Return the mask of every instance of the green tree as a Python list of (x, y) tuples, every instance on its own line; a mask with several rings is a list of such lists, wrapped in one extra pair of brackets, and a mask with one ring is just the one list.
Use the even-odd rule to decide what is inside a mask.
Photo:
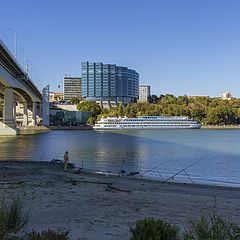
[(177, 99), (177, 103), (181, 105), (188, 105), (189, 103), (189, 98), (186, 96), (179, 96)]
[(71, 104), (78, 104), (84, 99), (75, 97), (70, 100)]
[(124, 107), (123, 107), (122, 103), (120, 103), (117, 108), (117, 115), (120, 116), (124, 116), (125, 115), (124, 111)]
[(223, 125), (230, 124), (235, 124), (236, 122), (237, 117), (235, 114), (235, 113), (231, 107), (226, 107), (228, 106), (219, 105), (221, 106), (213, 107), (208, 109), (207, 114), (206, 123), (209, 124), (219, 124)]
[(84, 102), (80, 102), (82, 103), (78, 104), (77, 109), (80, 111), (91, 112), (93, 118), (96, 118), (101, 112), (101, 108), (96, 102), (92, 101), (86, 101)]
[(204, 107), (194, 105), (191, 109), (191, 118), (192, 118), (197, 121), (202, 122), (205, 117), (206, 119), (206, 108)]
[(170, 94), (166, 94), (164, 98), (163, 97), (163, 101), (164, 101), (168, 104), (176, 104), (177, 103), (177, 99), (174, 95)]
[(148, 102), (151, 103), (155, 104), (159, 102), (160, 99), (155, 95), (152, 95), (148, 97)]

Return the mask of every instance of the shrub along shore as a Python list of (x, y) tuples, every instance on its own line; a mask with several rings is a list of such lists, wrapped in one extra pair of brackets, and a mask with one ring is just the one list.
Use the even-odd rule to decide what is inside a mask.
[(157, 181), (153, 181), (126, 177), (108, 176), (93, 174), (82, 173), (74, 169), (64, 172), (62, 164), (38, 162), (34, 163), (7, 161), (9, 162), (0, 162), (0, 173), (1, 179), (0, 192), (0, 196), (8, 201), (13, 196), (18, 196), (22, 201), (25, 211), (32, 214), (22, 234), (33, 231), (41, 231), (49, 229), (59, 232), (65, 233), (69, 231), (68, 235), (69, 239), (97, 239), (102, 240), (109, 239), (113, 240), (117, 239), (122, 240), (131, 238), (130, 227), (134, 228), (136, 221), (147, 217), (163, 220), (178, 227), (182, 231), (189, 224), (189, 219), (199, 219), (202, 210), (209, 212), (212, 210), (216, 198), (217, 204), (218, 212), (230, 221), (240, 224), (240, 204), (239, 206), (240, 193), (239, 189), (235, 188), (210, 186), (176, 184), (171, 183), (163, 184)]

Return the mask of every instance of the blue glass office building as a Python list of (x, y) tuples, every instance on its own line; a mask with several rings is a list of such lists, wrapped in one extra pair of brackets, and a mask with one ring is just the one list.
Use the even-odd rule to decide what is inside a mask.
[(82, 96), (88, 100), (101, 101), (114, 101), (119, 102), (126, 103), (134, 101), (138, 99), (139, 89), (139, 74), (134, 70), (129, 69), (126, 67), (117, 66), (114, 64), (104, 64), (100, 62), (82, 62), (81, 68), (82, 76)]

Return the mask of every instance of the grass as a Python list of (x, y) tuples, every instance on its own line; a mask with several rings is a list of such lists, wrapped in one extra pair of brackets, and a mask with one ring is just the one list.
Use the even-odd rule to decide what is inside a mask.
[(209, 212), (201, 212), (200, 218), (197, 220), (191, 220), (188, 225), (184, 232), (180, 235), (177, 227), (161, 220), (156, 220), (152, 218), (146, 218), (142, 220), (137, 221), (134, 228), (130, 228), (131, 240), (194, 240), (240, 240), (240, 226), (227, 220), (217, 211), (216, 202), (214, 206)]
[(236, 224), (229, 221), (222, 216), (218, 213), (215, 207), (214, 207), (212, 211), (209, 213), (204, 213), (202, 212), (199, 220), (194, 220), (196, 221), (191, 220), (188, 227), (185, 231), (183, 235), (183, 239), (186, 240), (240, 240), (240, 227)]
[(0, 238), (1, 240), (7, 238), (9, 235), (18, 233), (20, 231), (26, 226), (30, 218), (30, 214), (29, 213), (25, 213), (23, 208), (23, 204), (22, 200), (18, 197), (13, 197), (10, 202), (11, 203), (7, 203), (5, 199), (2, 199), (0, 203)]
[(130, 231), (132, 235), (130, 240), (178, 240), (179, 231), (177, 227), (166, 222), (161, 220), (155, 220), (152, 218), (145, 218), (145, 219), (137, 221), (134, 228), (130, 228)]

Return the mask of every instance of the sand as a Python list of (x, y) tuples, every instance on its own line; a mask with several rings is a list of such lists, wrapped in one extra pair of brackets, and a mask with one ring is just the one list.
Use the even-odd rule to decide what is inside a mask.
[(21, 196), (24, 202), (25, 210), (31, 211), (31, 218), (25, 231), (33, 229), (42, 230), (49, 228), (62, 231), (70, 231), (69, 235), (70, 239), (77, 240), (97, 239), (98, 240), (124, 240), (130, 238), (129, 229), (137, 219), (141, 219), (145, 217), (151, 217), (163, 219), (177, 225), (182, 229), (187, 225), (190, 219), (198, 218), (202, 209), (209, 211), (214, 205), (214, 195), (217, 200), (217, 206), (220, 213), (231, 221), (240, 224), (240, 189), (234, 188), (197, 185), (190, 185), (171, 183), (164, 184), (158, 181), (154, 181), (125, 177), (109, 176), (85, 173), (78, 173), (73, 169), (68, 172), (64, 172), (62, 164), (46, 163), (4, 162), (0, 162), (0, 197)]

